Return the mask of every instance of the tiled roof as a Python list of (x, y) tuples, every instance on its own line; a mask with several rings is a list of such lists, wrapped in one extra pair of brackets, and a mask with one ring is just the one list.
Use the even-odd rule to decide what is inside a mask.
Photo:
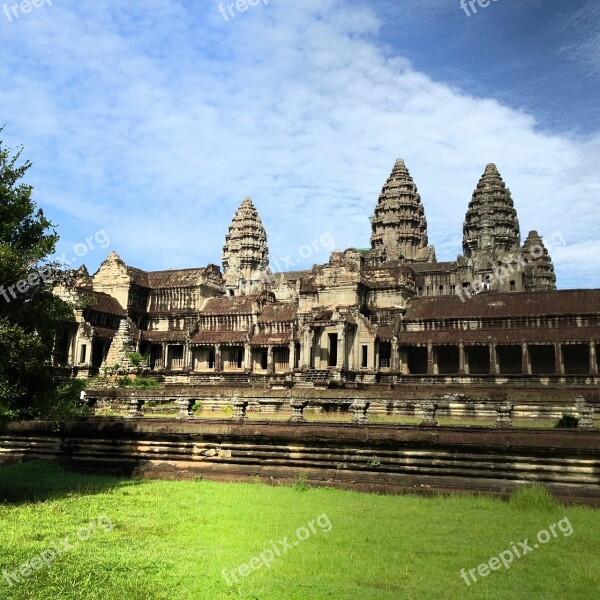
[(456, 260), (453, 262), (447, 262), (425, 263), (408, 263), (407, 266), (411, 268), (415, 273), (431, 272), (442, 271), (451, 271), (456, 270), (457, 266)]
[(86, 288), (77, 288), (77, 292), (84, 298), (90, 301), (90, 303), (87, 307), (88, 310), (122, 316), (125, 316), (125, 312), (123, 308), (117, 300), (111, 296), (105, 293), (90, 290)]
[(289, 345), (291, 339), (291, 333), (264, 333), (258, 334), (253, 337), (251, 341), (251, 346), (267, 346), (272, 345), (274, 346)]
[(464, 299), (464, 303), (459, 296), (425, 297), (414, 298), (406, 313), (405, 320), (415, 320), (465, 318), (508, 318), (548, 316), (600, 314), (600, 290), (563, 290), (544, 292), (483, 293)]
[(244, 344), (247, 338), (248, 332), (240, 331), (201, 331), (192, 338), (192, 344), (200, 345), (203, 344), (229, 343)]
[(294, 303), (279, 303), (275, 304), (266, 304), (258, 320), (259, 323), (286, 322), (290, 322), (294, 321), (298, 306)]
[(257, 298), (250, 296), (236, 296), (234, 297), (222, 296), (220, 297), (209, 298), (200, 312), (203, 315), (218, 315), (241, 314), (252, 314), (253, 308), (253, 301)]
[(180, 331), (141, 331), (141, 339), (145, 341), (158, 342), (171, 342), (175, 341), (180, 342), (184, 342), (187, 337), (187, 332), (179, 330)]

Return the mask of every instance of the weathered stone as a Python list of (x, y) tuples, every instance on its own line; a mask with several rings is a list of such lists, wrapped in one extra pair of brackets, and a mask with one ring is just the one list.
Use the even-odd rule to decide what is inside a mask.
[(358, 425), (363, 425), (368, 423), (368, 409), (370, 405), (370, 401), (360, 398), (356, 398), (349, 409), (353, 412), (352, 423)]
[(435, 416), (438, 407), (437, 403), (428, 401), (420, 403), (420, 408), (423, 416), (420, 425), (425, 426), (437, 426), (438, 422), (436, 421)]

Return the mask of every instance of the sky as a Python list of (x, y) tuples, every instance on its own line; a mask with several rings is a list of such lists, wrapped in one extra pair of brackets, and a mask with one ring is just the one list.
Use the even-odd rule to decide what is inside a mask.
[(242, 11), (235, 4), (206, 0), (105, 0), (98, 2), (35, 0), (38, 5), (25, 13), (18, 4), (0, 4), (0, 95), (2, 139), (34, 163), (26, 178), (34, 187), (34, 199), (54, 223), (61, 238), (56, 255), (94, 272), (112, 249), (130, 265), (149, 270), (220, 265), (222, 246), (233, 214), (246, 196), (251, 196), (266, 228), (273, 270), (306, 268), (327, 261), (332, 248), (369, 247), (370, 221), (379, 193), (397, 158), (405, 159), (425, 206), (430, 244), (435, 246), (438, 260), (455, 260), (462, 250), (462, 225), (471, 195), (488, 162), (494, 162), (511, 191), (520, 222), (522, 239), (534, 228), (545, 238), (554, 262), (559, 288), (600, 287), (600, 29), (600, 4), (595, 0), (494, 0), (461, 8), (460, 0), (262, 0)]

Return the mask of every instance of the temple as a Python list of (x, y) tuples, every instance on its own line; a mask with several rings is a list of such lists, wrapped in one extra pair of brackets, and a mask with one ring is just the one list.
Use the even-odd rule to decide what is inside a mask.
[(222, 252), (222, 269), (212, 264), (202, 268), (146, 272), (128, 265), (113, 251), (92, 277), (84, 268), (72, 274), (72, 285), (56, 287), (59, 296), (84, 298), (70, 321), (60, 323), (52, 361), (58, 376), (90, 377), (116, 365), (126, 372), (132, 351), (147, 356), (151, 376), (177, 385), (206, 385), (316, 387), (400, 386), (422, 382), (486, 383), (524, 386), (530, 383), (552, 387), (597, 384), (600, 331), (600, 290), (557, 290), (552, 258), (538, 233), (531, 230), (522, 244), (519, 222), (511, 194), (494, 164), (487, 165), (469, 201), (463, 228), (463, 253), (453, 262), (438, 262), (428, 239), (424, 205), (405, 163), (398, 159), (381, 192), (372, 217), (371, 249), (334, 250), (326, 264), (316, 265), (309, 270), (274, 274), (269, 269), (267, 234), (251, 198), (244, 199), (233, 218)]

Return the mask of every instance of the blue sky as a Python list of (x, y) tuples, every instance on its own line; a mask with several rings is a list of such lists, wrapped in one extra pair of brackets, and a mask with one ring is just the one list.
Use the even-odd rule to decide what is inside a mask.
[(220, 264), (221, 250), (230, 219), (245, 196), (251, 196), (266, 226), (273, 263), (292, 259), (296, 269), (327, 261), (330, 238), (338, 248), (369, 246), (371, 216), (381, 188), (397, 157), (404, 158), (420, 191), (438, 260), (453, 260), (461, 252), (462, 222), (473, 190), (487, 163), (495, 162), (513, 195), (524, 238), (534, 228), (548, 240), (564, 239), (564, 244), (550, 244), (560, 287), (600, 287), (600, 227), (597, 204), (600, 199), (600, 4), (591, 0), (497, 0), (467, 17), (457, 0), (270, 0), (224, 20), (215, 1), (136, 0), (90, 3), (52, 0), (11, 21), (0, 13), (0, 98), (4, 111), (4, 140), (12, 146), (23, 145), (34, 166), (29, 175), (37, 202), (57, 225), (62, 240), (57, 254), (74, 257), (73, 249), (102, 228), (110, 238), (110, 247), (90, 249), (80, 260), (93, 272), (112, 248), (129, 264), (151, 270)]

